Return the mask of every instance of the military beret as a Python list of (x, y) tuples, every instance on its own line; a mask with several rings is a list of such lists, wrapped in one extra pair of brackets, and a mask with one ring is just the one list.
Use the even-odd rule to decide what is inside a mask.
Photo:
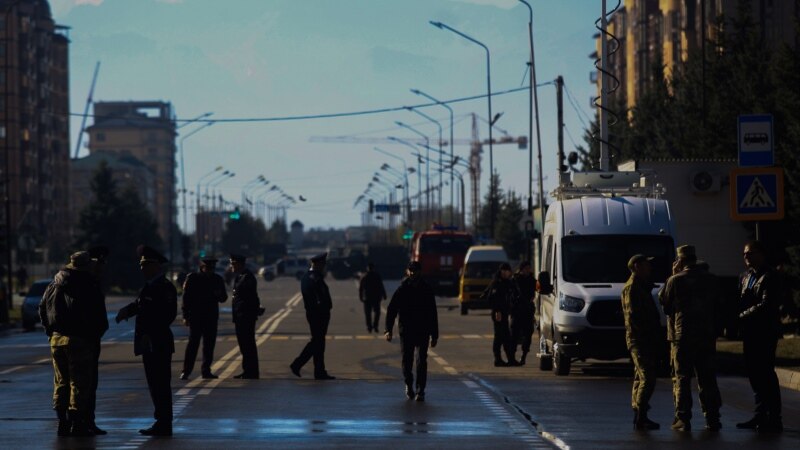
[(210, 258), (205, 258), (201, 259), (201, 264), (212, 267), (215, 266), (218, 261), (218, 259), (217, 258), (209, 257)]
[(246, 260), (246, 256), (239, 254), (230, 253), (230, 261), (233, 262), (244, 263)]
[(411, 261), (407, 266), (407, 270), (411, 272), (416, 272), (421, 270), (422, 268), (421, 263), (418, 261)]
[(678, 258), (696, 258), (696, 250), (694, 246), (690, 245), (682, 245), (676, 248)]
[(137, 247), (137, 252), (140, 258), (140, 264), (145, 263), (156, 263), (161, 264), (165, 263), (169, 260), (156, 250), (149, 246), (145, 245), (141, 245)]
[(643, 261), (651, 261), (655, 259), (654, 257), (649, 257), (642, 254), (636, 254), (629, 259), (627, 266), (629, 270), (633, 270), (635, 264), (636, 264)]
[(311, 263), (312, 262), (325, 262), (327, 258), (328, 254), (326, 251), (322, 253), (314, 256), (310, 258)]

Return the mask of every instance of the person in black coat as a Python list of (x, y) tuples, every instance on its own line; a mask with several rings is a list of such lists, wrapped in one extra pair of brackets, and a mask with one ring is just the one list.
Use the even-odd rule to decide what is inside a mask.
[(154, 404), (154, 414), (155, 422), (150, 428), (139, 430), (141, 434), (151, 436), (171, 436), (173, 415), (172, 405), (171, 376), (171, 360), (175, 349), (173, 336), (170, 327), (177, 315), (177, 291), (173, 284), (165, 278), (162, 266), (168, 260), (155, 250), (147, 246), (140, 246), (139, 250), (141, 271), (146, 281), (136, 300), (122, 308), (115, 317), (117, 323), (135, 316), (134, 354), (142, 356), (147, 382), (151, 398)]
[(190, 331), (189, 338), (185, 352), (183, 371), (179, 377), (183, 380), (187, 380), (193, 369), (201, 339), (203, 343), (203, 356), (201, 370), (201, 376), (205, 379), (214, 379), (219, 378), (211, 372), (211, 368), (218, 328), (219, 304), (225, 302), (227, 298), (226, 286), (223, 278), (214, 272), (218, 260), (213, 258), (206, 258), (201, 261), (199, 272), (189, 274), (184, 281), (182, 311), (184, 325), (188, 326)]
[(368, 332), (375, 331), (377, 334), (381, 311), (380, 306), (381, 301), (386, 299), (387, 295), (385, 289), (382, 279), (379, 273), (375, 271), (373, 263), (368, 263), (366, 272), (359, 282), (359, 299), (364, 305), (364, 311)]
[(259, 379), (259, 365), (257, 347), (255, 336), (255, 325), (258, 318), (265, 311), (261, 306), (257, 291), (257, 281), (254, 275), (245, 265), (246, 256), (231, 253), (230, 258), (231, 267), (234, 274), (232, 294), (232, 314), (238, 343), (242, 357), (242, 372), (233, 377), (239, 379)]
[(314, 370), (314, 376), (316, 380), (331, 380), (336, 379), (326, 371), (324, 359), (325, 342), (332, 306), (332, 301), (328, 286), (324, 281), (327, 252), (311, 258), (311, 266), (301, 280), (301, 291), (312, 340), (303, 349), (299, 356), (290, 365), (290, 370), (295, 376), (300, 377), (300, 370), (313, 356)]
[[(489, 300), (492, 310), (492, 318), (494, 329), (493, 351), (495, 367), (515, 366), (519, 365), (514, 356), (515, 347), (512, 342), (509, 321), (511, 311), (519, 296), (519, 291), (512, 279), (512, 269), (508, 263), (502, 263), (490, 284), (483, 295)], [(502, 359), (501, 349), (505, 351), (507, 362)]]
[[(427, 357), (428, 347), (435, 348), (438, 341), (438, 317), (433, 289), (421, 278), (421, 266), (419, 262), (413, 261), (407, 266), (406, 277), (395, 292), (387, 308), (385, 339), (391, 343), (393, 335), (393, 328), (395, 320), (399, 316), (399, 330), (402, 352), (402, 368), (405, 385), (405, 393), (408, 399), (415, 398), (415, 386), (416, 388), (416, 401), (424, 401), (427, 377)], [(413, 366), (416, 351), (416, 364), (417, 370), (416, 387), (414, 383)]]
[(522, 353), (519, 362), (520, 365), (525, 365), (527, 354), (530, 352), (534, 327), (534, 318), (535, 308), (534, 301), (536, 285), (536, 280), (531, 270), (530, 261), (521, 262), (517, 271), (512, 278), (519, 292), (519, 296), (516, 301), (512, 306), (511, 319), (512, 341), (515, 351), (517, 345), (521, 345)]
[(741, 276), (740, 293), (740, 327), (743, 338), (743, 351), (746, 371), (755, 399), (755, 415), (751, 420), (736, 424), (737, 428), (750, 429), (769, 433), (783, 431), (781, 398), (779, 382), (775, 370), (777, 341), (781, 335), (780, 313), (781, 295), (780, 280), (777, 273), (768, 265), (765, 247), (760, 241), (754, 241), (745, 245), (743, 254), (747, 271)]

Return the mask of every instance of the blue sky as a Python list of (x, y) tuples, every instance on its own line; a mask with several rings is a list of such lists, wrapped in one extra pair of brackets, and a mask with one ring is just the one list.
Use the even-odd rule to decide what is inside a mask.
[[(210, 111), (214, 118), (272, 117), (368, 110), (424, 103), (424, 99), (409, 92), (412, 87), (444, 100), (486, 93), (484, 50), (454, 34), (431, 26), (429, 20), (441, 21), (485, 43), (491, 51), (493, 91), (521, 87), (528, 57), (527, 31), (528, 9), (515, 0), (50, 0), (56, 22), (71, 27), (71, 110), (82, 113), (96, 60), (102, 62), (94, 98), (99, 101), (138, 100), (170, 100), (179, 118), (191, 118)], [(238, 175), (220, 186), (227, 199), (239, 200), (241, 187), (261, 174), (291, 195), (308, 198), (289, 212), (289, 220), (299, 219), (308, 227), (339, 227), (360, 223), (360, 209), (353, 209), (353, 202), (382, 163), (397, 164), (394, 160), (372, 150), (373, 145), (310, 143), (311, 136), (416, 137), (411, 132), (396, 128), (395, 120), (411, 124), (434, 139), (438, 133), (436, 127), (410, 111), (363, 116), (307, 121), (216, 124), (185, 140), (186, 185), (193, 189), (199, 178), (220, 164)], [(600, 12), (599, 2), (584, 0), (533, 0), (537, 74), (539, 84), (562, 74), (583, 116), (565, 101), (565, 121), (568, 132), (579, 144), (594, 88), (589, 82), (595, 20)], [(546, 189), (553, 187), (556, 162), (555, 87), (539, 88), (543, 159)], [(527, 194), (528, 154), (512, 144), (494, 147), (494, 160), (504, 188)], [(528, 134), (528, 96), (522, 92), (495, 97), (492, 110), (505, 113), (496, 125), (514, 136)], [(454, 103), (456, 140), (471, 138), (469, 112), (486, 117), (486, 100)], [(395, 144), (380, 144), (381, 148), (406, 159), (409, 165), (416, 164), (408, 148)], [(421, 110), (447, 126), (448, 112), (439, 106)], [(488, 149), (484, 147), (482, 196), (488, 185)], [(72, 118), (72, 140), (76, 142), (81, 119)], [(469, 146), (455, 146), (455, 153), (466, 159)], [(482, 122), (479, 136), (488, 137), (487, 126)], [(574, 147), (566, 136), (566, 152)]]

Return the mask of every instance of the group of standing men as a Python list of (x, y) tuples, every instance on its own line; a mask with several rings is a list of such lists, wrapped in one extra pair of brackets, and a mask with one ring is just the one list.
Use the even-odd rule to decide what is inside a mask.
[[(715, 322), (721, 311), (722, 300), (714, 275), (710, 273), (708, 265), (698, 260), (694, 246), (684, 245), (677, 248), (677, 257), (672, 266), (672, 275), (658, 293), (658, 300), (667, 318), (667, 340), (670, 345), (670, 361), (673, 383), (674, 417), (671, 429), (678, 431), (691, 431), (692, 405), (691, 380), (696, 374), (701, 407), (705, 417), (707, 431), (721, 430), (720, 411), (722, 403), (715, 372), (716, 334)], [(740, 319), (743, 338), (746, 370), (755, 395), (756, 413), (752, 419), (736, 425), (739, 429), (754, 429), (760, 432), (782, 432), (780, 389), (774, 369), (776, 344), (780, 334), (779, 298), (780, 292), (776, 275), (767, 263), (763, 245), (755, 240), (744, 247), (744, 259), (747, 270), (740, 279)], [(632, 393), (633, 425), (636, 430), (655, 430), (660, 426), (648, 418), (649, 402), (655, 388), (656, 374), (665, 342), (661, 332), (660, 315), (652, 296), (653, 288), (651, 258), (640, 254), (629, 259), (628, 266), (632, 274), (621, 292), (627, 343), (635, 369)]]
[[(494, 329), (493, 349), (495, 366), (500, 367), (524, 365), (531, 346), (534, 323), (535, 308), (534, 303), (536, 281), (531, 271), (531, 266), (527, 260), (520, 263), (517, 273), (513, 273), (511, 266), (507, 263), (502, 263), (483, 295), (489, 301), (492, 311), (491, 316)], [(518, 344), (522, 347), (521, 359), (517, 360), (515, 356)], [(503, 360), (501, 351), (505, 351), (506, 360)]]

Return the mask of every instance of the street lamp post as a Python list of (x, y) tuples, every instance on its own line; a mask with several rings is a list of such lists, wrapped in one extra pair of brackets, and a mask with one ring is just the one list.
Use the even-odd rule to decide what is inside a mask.
[[(442, 164), (442, 160), (441, 158), (443, 153), (442, 148), (442, 133), (443, 129), (440, 123), (431, 117), (424, 113), (413, 108), (406, 108), (409, 110), (421, 116), (427, 120), (431, 122), (437, 126), (439, 133), (438, 145), (439, 159), (440, 167)], [(442, 194), (440, 189), (438, 192), (438, 221), (441, 225), (442, 219)], [(442, 185), (442, 173), (440, 169), (439, 174), (439, 184)]]
[(432, 25), (440, 29), (446, 29), (482, 47), (486, 53), (487, 81), (488, 121), (489, 119), (489, 151), (490, 173), (490, 236), (493, 240), (495, 229), (495, 191), (494, 193), (495, 176), (493, 168), (493, 145), (492, 128), (496, 119), (494, 119), (492, 113), (491, 69), (490, 52), (487, 46), (481, 42), (441, 22), (429, 21)]
[[(421, 209), (422, 196), (421, 167), (422, 161), (420, 158), (417, 158), (417, 162), (418, 188), (417, 203), (418, 213)], [(411, 148), (415, 151), (417, 151), (417, 147), (409, 142), (399, 138), (389, 136), (388, 139), (395, 142), (405, 145)]]
[[(403, 164), (403, 173), (405, 189), (405, 197), (407, 213), (407, 223), (409, 228), (413, 229), (413, 217), (411, 207), (410, 195), (408, 179), (408, 168), (405, 159), (404, 159), (393, 154), (385, 151), (377, 147), (373, 147), (374, 150), (378, 152), (398, 160)], [(388, 164), (385, 166), (389, 167)]]
[[(209, 127), (215, 123), (213, 122), (207, 122), (181, 138), (179, 147), (180, 151), (181, 178), (181, 182), (183, 209), (183, 231), (186, 232), (188, 228), (187, 223), (187, 214), (186, 191), (185, 165), (184, 160), (184, 141), (193, 135), (204, 129)], [(198, 120), (203, 117), (213, 114), (214, 113), (207, 113), (193, 120)]]
[[(538, 197), (540, 212), (540, 221), (541, 230), (544, 231), (544, 219), (545, 221), (544, 206), (543, 175), (540, 127), (538, 103), (538, 93), (536, 89), (536, 78), (535, 57), (533, 35), (533, 13), (532, 8), (528, 1), (524, 0), (518, 0), (522, 3), (525, 4), (529, 11), (529, 22), (528, 26), (529, 36), (530, 60), (529, 83), (529, 136), (533, 133), (533, 120), (535, 112), (535, 119), (537, 143), (538, 169), (538, 189), (539, 193)], [(528, 183), (529, 187), (528, 212), (533, 219), (532, 202), (532, 174), (533, 166), (532, 143), (529, 138), (529, 179)], [(542, 243), (540, 238), (539, 243), (539, 249), (541, 253)]]
[[(425, 199), (426, 203), (425, 218), (426, 222), (430, 222), (430, 211), (431, 207), (430, 190), (430, 175), (429, 170), (430, 166), (428, 162), (426, 162), (426, 169), (425, 173), (426, 183), (426, 192)], [(429, 142), (429, 138), (423, 133), (411, 126), (399, 121), (396, 121), (395, 124), (399, 126), (409, 130), (423, 138), (425, 142), (426, 149), (429, 151), (430, 147)], [(428, 154), (426, 151), (426, 155)]]
[[(448, 110), (450, 119), (450, 160), (453, 160), (454, 156), (454, 116), (452, 108), (448, 104), (444, 103), (422, 91), (415, 89), (411, 89), (411, 92), (417, 95), (420, 95), (442, 106)], [(453, 186), (454, 182), (452, 173), (451, 171), (450, 184), (450, 200), (451, 208), (454, 203), (454, 188)], [(455, 212), (451, 210), (451, 225), (452, 227), (454, 218)]]

